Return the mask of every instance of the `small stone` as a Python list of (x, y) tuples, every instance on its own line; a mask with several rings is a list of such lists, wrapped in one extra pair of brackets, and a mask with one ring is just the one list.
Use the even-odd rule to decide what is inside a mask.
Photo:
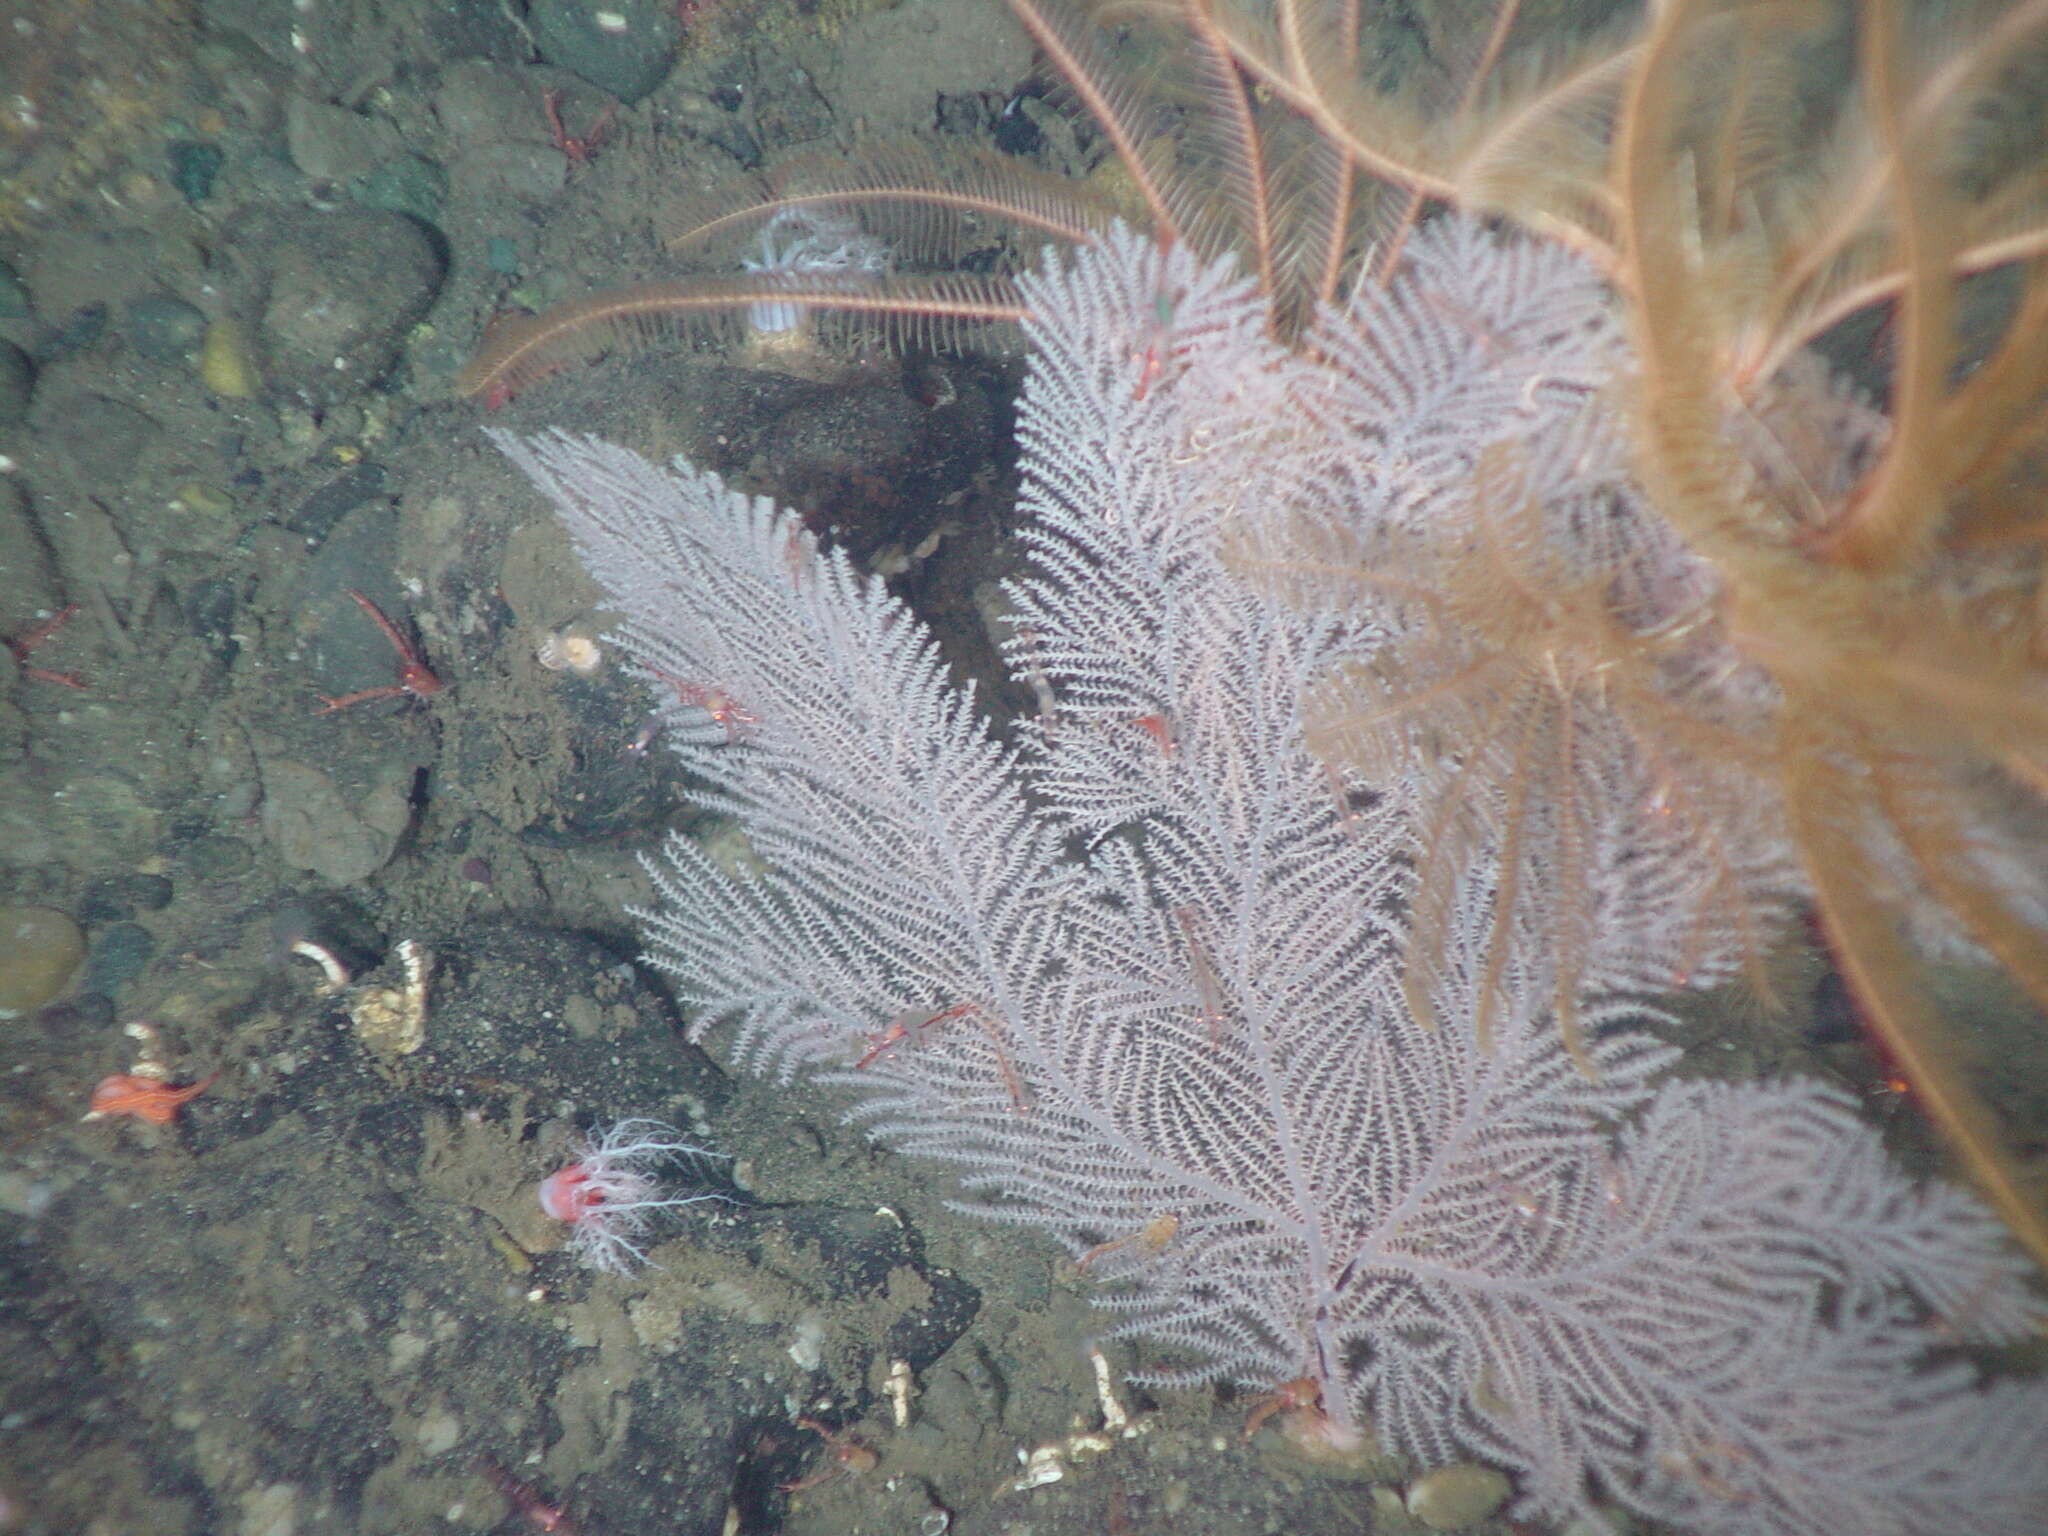
[(69, 983), (85, 953), (85, 937), (75, 922), (66, 915), (44, 907), (0, 907), (0, 1019), (17, 1017), (54, 999)]
[(311, 492), (288, 513), (283, 521), (285, 528), (313, 539), (324, 539), (348, 512), (381, 496), (385, 491), (386, 471), (373, 461), (350, 467)]
[(130, 920), (135, 914), (134, 902), (127, 894), (119, 877), (93, 881), (79, 897), (76, 906), (77, 918), (84, 923), (98, 926)]
[(61, 1001), (47, 1005), (34, 1014), (35, 1027), (42, 1035), (54, 1043), (78, 1046), (97, 1042), (114, 1023), (117, 1015), (114, 1001), (103, 994), (91, 992), (78, 992)]
[(167, 874), (145, 872), (121, 877), (120, 882), (122, 888), (138, 909), (145, 911), (158, 911), (169, 905), (174, 893), (174, 883)]
[(1452, 1464), (1427, 1473), (1410, 1486), (1406, 1499), (1407, 1513), (1430, 1530), (1447, 1532), (1465, 1529), (1489, 1518), (1504, 1503), (1512, 1489), (1506, 1476), (1495, 1469), (1474, 1464)]
[(120, 178), (120, 189), (123, 200), (133, 205), (148, 208), (161, 200), (164, 185), (155, 177), (143, 171), (130, 171)]
[(304, 96), (295, 96), (286, 107), (286, 150), (293, 164), (316, 181), (338, 183), (361, 182), (379, 163), (400, 152), (403, 138), (395, 124)]
[(139, 299), (128, 305), (123, 328), (124, 334), (137, 351), (154, 361), (172, 363), (180, 361), (203, 344), (207, 328), (206, 317), (198, 308), (180, 299), (159, 295)]
[(105, 331), (108, 319), (108, 305), (100, 301), (92, 301), (76, 307), (43, 339), (40, 350), (43, 361), (48, 362), (82, 353), (96, 342)]
[(27, 1220), (39, 1219), (49, 1208), (59, 1191), (57, 1185), (48, 1178), (34, 1178), (24, 1172), (11, 1171), (0, 1175), (0, 1210)]
[(180, 484), (173, 496), (173, 508), (202, 521), (224, 524), (234, 511), (234, 499), (222, 490), (197, 481)]
[(278, 1482), (242, 1494), (236, 1528), (240, 1536), (297, 1536), (300, 1494), (293, 1484)]
[(202, 379), (215, 394), (226, 399), (251, 399), (258, 393), (258, 381), (247, 340), (240, 326), (233, 320), (222, 318), (207, 327), (201, 349), (200, 372)]
[(441, 1456), (452, 1450), (461, 1439), (461, 1424), (456, 1415), (444, 1406), (438, 1405), (422, 1418), (417, 1428), (417, 1442), (423, 1454), (429, 1457)]
[(219, 146), (202, 141), (182, 140), (170, 145), (167, 152), (172, 182), (189, 203), (196, 205), (205, 201), (211, 196), (216, 180), (226, 157)]
[(277, 414), (281, 437), (286, 445), (295, 449), (308, 448), (317, 442), (321, 436), (319, 420), (312, 412), (296, 406), (281, 406)]
[(247, 844), (237, 838), (211, 833), (194, 838), (183, 850), (185, 864), (198, 878), (218, 880), (233, 879), (245, 874), (254, 866), (254, 854)]
[(149, 930), (131, 921), (111, 925), (96, 935), (85, 970), (86, 984), (89, 990), (113, 997), (143, 973), (156, 951), (156, 940)]
[(448, 174), (434, 161), (412, 154), (404, 154), (380, 164), (364, 181), (358, 198), (365, 206), (411, 217), (428, 226), (437, 224), (448, 190)]

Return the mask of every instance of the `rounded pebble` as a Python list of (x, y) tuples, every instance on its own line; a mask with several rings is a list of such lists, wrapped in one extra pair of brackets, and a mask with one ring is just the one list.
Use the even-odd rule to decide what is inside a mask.
[(127, 308), (123, 330), (130, 343), (146, 357), (159, 362), (177, 362), (202, 345), (207, 329), (207, 318), (198, 308), (180, 299), (158, 295), (135, 300)]
[(203, 521), (222, 522), (234, 512), (234, 502), (231, 496), (217, 488), (198, 481), (190, 481), (182, 484), (173, 492), (172, 503), (174, 510), (190, 514)]
[(34, 907), (0, 907), (0, 1018), (12, 1018), (40, 1007), (57, 996), (73, 977), (85, 952), (84, 934), (72, 919), (59, 911)]
[(231, 320), (223, 318), (207, 326), (201, 349), (200, 370), (202, 380), (214, 394), (227, 399), (249, 399), (256, 395), (258, 388), (256, 373), (248, 344), (241, 327)]
[[(533, 0), (526, 17), (530, 35), (542, 59), (574, 73), (629, 105), (654, 91), (667, 76), (681, 42), (682, 30), (674, 5), (667, 0), (608, 0), (601, 5), (589, 0)], [(586, 124), (570, 124), (571, 132), (584, 133)]]
[(1496, 1512), (1511, 1492), (1508, 1478), (1496, 1469), (1474, 1464), (1455, 1464), (1431, 1470), (1410, 1486), (1406, 1500), (1407, 1513), (1431, 1531), (1458, 1531), (1482, 1522)]

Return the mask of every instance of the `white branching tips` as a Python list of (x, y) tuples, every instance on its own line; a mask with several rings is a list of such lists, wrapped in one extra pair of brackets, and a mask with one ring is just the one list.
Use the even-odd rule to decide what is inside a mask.
[[(1416, 239), (1410, 282), (1456, 274), (1458, 291), (1402, 286), (1324, 320), (1324, 342), (1294, 353), (1270, 342), (1261, 296), (1227, 270), (1121, 232), (1029, 283), (1034, 357), (1020, 412), (1031, 575), (1014, 588), (1015, 666), (1044, 704), (1013, 751), (993, 742), (912, 615), (779, 513), (684, 465), (668, 471), (586, 438), (498, 439), (554, 501), (625, 625), (616, 640), (666, 703), (704, 804), (739, 820), (764, 872), (734, 873), (672, 839), (642, 931), (706, 1030), (722, 1024), (745, 1064), (847, 1086), (878, 1139), (955, 1168), (971, 1210), (1050, 1231), (1101, 1282), (1120, 1329), (1164, 1346), (1156, 1379), (1285, 1384), (1338, 1435), (1369, 1416), (1383, 1440), (1432, 1464), (1479, 1455), (1516, 1474), (1522, 1513), (1569, 1518), (1603, 1498), (1699, 1533), (1888, 1533), (2031, 1532), (2048, 1493), (2042, 1384), (1984, 1385), (1942, 1345), (2013, 1338), (2040, 1321), (2020, 1261), (1972, 1198), (1904, 1179), (1840, 1096), (1818, 1085), (1665, 1082), (1674, 1055), (1614, 987), (1728, 970), (1723, 898), (1746, 879), (1756, 909), (1780, 899), (1766, 816), (1755, 848), (1703, 848), (1681, 820), (1682, 766), (1637, 761), (1599, 719), (1599, 681), (1559, 677), (1566, 708), (1536, 735), (1589, 789), (1584, 816), (1490, 801), (1483, 754), (1415, 772), (1422, 739), (1450, 723), (1411, 710), (1383, 777), (1330, 769), (1307, 749), (1313, 699), (1347, 668), (1414, 685), (1453, 665), (1425, 603), (1310, 604), (1241, 579), (1244, 551), (1281, 550), (1332, 502), (1378, 509), (1367, 543), (1396, 545), (1424, 520), (1483, 536), (1472, 487), (1518, 488), (1509, 557), (1556, 563), (1575, 525), (1651, 624), (1682, 625), (1702, 579), (1629, 519), (1598, 412), (1602, 372), (1625, 365), (1599, 289), (1583, 272), (1448, 217)], [(1605, 903), (1571, 955), (1524, 938), (1544, 887), (1509, 868), (1568, 874)], [(1671, 650), (1677, 683), (1715, 671), (1705, 640)], [(1419, 877), (1416, 850), (1433, 829), (1450, 868)], [(1435, 935), (1419, 961), (1408, 936), (1426, 917)]]

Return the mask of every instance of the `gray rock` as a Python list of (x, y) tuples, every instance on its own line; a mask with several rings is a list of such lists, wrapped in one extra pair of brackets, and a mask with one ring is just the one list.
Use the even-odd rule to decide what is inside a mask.
[(923, 125), (939, 95), (1011, 90), (1011, 83), (1029, 74), (1034, 48), (1028, 36), (997, 6), (952, 4), (947, 0), (905, 0), (892, 7), (878, 7), (861, 19), (863, 46), (837, 53), (819, 71), (826, 96), (837, 102), (856, 103), (872, 127), (885, 134), (910, 131)]
[(526, 20), (541, 58), (583, 78), (628, 104), (650, 94), (662, 83), (674, 61), (681, 39), (681, 29), (672, 0), (534, 0)]
[(197, 307), (174, 297), (154, 295), (132, 301), (127, 308), (122, 329), (130, 344), (145, 357), (157, 362), (174, 363), (181, 361), (201, 345), (208, 319)]
[(111, 488), (126, 482), (146, 453), (160, 442), (164, 431), (150, 415), (125, 402), (89, 392), (81, 392), (46, 401), (39, 395), (35, 415), (38, 434), (63, 452), (84, 479), (99, 486)]
[(475, 59), (454, 62), (444, 72), (431, 100), (434, 115), (447, 138), (462, 154), (489, 144), (520, 141), (547, 142), (548, 136), (539, 87), (524, 72)]
[(453, 163), (453, 177), (460, 196), (471, 204), (545, 205), (559, 195), (567, 179), (567, 158), (549, 146), (517, 143), (485, 143), (465, 151)]
[(17, 481), (0, 478), (0, 636), (13, 637), (23, 633), (63, 605), (53, 563), (42, 532)]
[(338, 473), (299, 501), (283, 520), (283, 526), (312, 540), (323, 540), (348, 513), (383, 494), (387, 476), (382, 466), (374, 462), (363, 462)]
[(439, 0), (428, 9), (422, 23), (422, 42), (433, 57), (452, 60), (482, 58), (510, 62), (524, 58), (524, 45), (511, 9), (503, 0)]
[[(34, 297), (36, 314), (54, 329), (76, 324), (78, 315), (95, 308), (119, 310), (128, 303), (171, 289), (185, 288), (187, 275), (197, 275), (196, 249), (173, 234), (140, 227), (112, 227), (96, 224), (58, 232), (34, 245), (24, 265)], [(47, 357), (51, 344), (46, 341), (38, 346)]]
[(288, 758), (274, 758), (260, 763), (264, 795), (261, 816), (262, 831), (282, 860), (293, 867), (308, 870), (335, 885), (351, 885), (368, 878), (389, 861), (412, 818), (411, 792), (414, 764), (394, 759), (386, 772), (351, 792), (322, 770)]
[(30, 781), (26, 775), (0, 775), (0, 843), (15, 866), (62, 865), (90, 869), (137, 861), (155, 852), (162, 840), (162, 815), (142, 789), (117, 768), (99, 772), (80, 771), (81, 764), (63, 762), (51, 752), (52, 772)]
[(10, 342), (0, 341), (0, 427), (14, 426), (27, 418), (33, 391), (34, 368), (26, 353)]
[(378, 164), (402, 152), (403, 139), (394, 124), (301, 96), (291, 99), (286, 112), (287, 151), (294, 165), (313, 179), (344, 182), (366, 179)]
[(333, 405), (381, 378), (395, 364), (408, 329), (428, 312), (443, 278), (443, 263), (432, 238), (421, 225), (401, 215), (362, 209), (257, 213), (238, 225), (227, 241), (238, 272), (237, 308), (250, 320), (266, 385), (315, 405)]
[(252, 43), (275, 62), (289, 66), (303, 63), (292, 47), (293, 11), (291, 0), (201, 0), (200, 16), (207, 34), (234, 34)]
[(378, 166), (361, 184), (356, 198), (367, 207), (407, 215), (430, 227), (437, 226), (448, 190), (448, 175), (439, 163), (413, 154), (401, 154)]

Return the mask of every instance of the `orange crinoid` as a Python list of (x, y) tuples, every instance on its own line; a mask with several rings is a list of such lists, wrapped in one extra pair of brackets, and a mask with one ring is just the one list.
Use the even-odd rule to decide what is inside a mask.
[[(2048, 165), (1999, 141), (1998, 125), (2048, 64), (2048, 2), (2033, 0), (1938, 25), (1887, 0), (1838, 7), (1675, 0), (1570, 45), (1524, 41), (1515, 0), (1506, 0), (1490, 30), (1444, 48), (1435, 90), (1383, 92), (1366, 81), (1356, 13), (1341, 2), (1188, 6), (1193, 35), (1259, 81), (1336, 160), (1408, 194), (1368, 282), (1432, 200), (1505, 217), (1590, 259), (1612, 287), (1631, 362), (1606, 384), (1633, 451), (1633, 504), (1648, 520), (1635, 549), (1612, 550), (1613, 522), (1544, 505), (1538, 469), (1511, 452), (1483, 455), (1469, 470), (1469, 522), (1401, 542), (1307, 511), (1296, 530), (1248, 529), (1244, 568), (1305, 602), (1374, 606), (1429, 640), (1328, 677), (1310, 706), (1321, 751), (1429, 781), (1410, 965), (1428, 970), (1458, 883), (1491, 868), (1498, 967), (1519, 942), (1549, 945), (1568, 1039), (1587, 932), (1594, 749), (1625, 754), (1650, 780), (1641, 816), (1695, 851), (1703, 948), (1733, 947), (1754, 979), (1786, 903), (1809, 902), (1862, 1015), (1982, 1188), (2040, 1260), (2048, 1257), (2040, 1193), (1980, 1104), (1921, 975), (1931, 954), (1988, 955), (2048, 1007), (2048, 597), (2041, 566), (2048, 415)], [(1814, 352), (1871, 314), (1891, 332), (1867, 405), (1829, 377)], [(1670, 561), (1645, 561), (1642, 542), (1676, 541)]]

